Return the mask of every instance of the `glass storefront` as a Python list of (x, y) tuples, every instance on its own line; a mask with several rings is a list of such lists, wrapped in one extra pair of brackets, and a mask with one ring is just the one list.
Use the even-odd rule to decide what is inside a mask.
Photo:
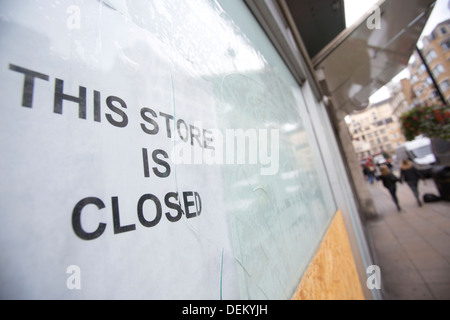
[[(18, 298), (257, 299), (287, 299), (291, 297), (337, 209), (300, 87), (245, 4), (238, 0), (154, 1), (30, 1), (6, 1), (0, 5), (0, 80), (0, 145), (2, 153), (0, 160), (0, 243), (2, 298)], [(81, 270), (81, 290), (68, 289), (68, 267), (75, 265)]]

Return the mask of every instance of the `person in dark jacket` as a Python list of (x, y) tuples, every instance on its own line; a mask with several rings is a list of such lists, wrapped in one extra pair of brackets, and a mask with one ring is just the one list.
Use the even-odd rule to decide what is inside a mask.
[(402, 211), (396, 194), (396, 184), (397, 182), (401, 182), (390, 170), (387, 165), (381, 165), (380, 168), (381, 173), (381, 177), (380, 177), (383, 184), (389, 191), (395, 204), (396, 204), (397, 208), (398, 211)]
[(400, 177), (401, 181), (405, 181), (408, 185), (416, 198), (417, 202), (419, 206), (422, 206), (422, 201), (421, 203), (418, 188), (418, 182), (421, 177), (417, 169), (412, 165), (411, 161), (407, 160), (403, 160), (401, 164), (401, 175)]

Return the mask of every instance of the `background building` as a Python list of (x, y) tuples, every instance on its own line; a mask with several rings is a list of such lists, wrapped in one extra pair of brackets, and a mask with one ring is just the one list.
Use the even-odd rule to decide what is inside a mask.
[(409, 79), (403, 79), (398, 82), (391, 82), (387, 85), (391, 98), (390, 102), (393, 110), (393, 113), (397, 119), (401, 119), (400, 118), (402, 114), (411, 110), (414, 108), (414, 95), (411, 87), (411, 83)]
[[(438, 84), (443, 95), (448, 103), (450, 100), (450, 19), (449, 19), (438, 24), (430, 34), (422, 39), (423, 43), (423, 48), (421, 51), (435, 79)], [(440, 104), (441, 102), (438, 92), (433, 84), (433, 80), (429, 75), (426, 67), (423, 63), (417, 51), (415, 51), (409, 67), (411, 78), (412, 89), (415, 96), (414, 105), (425, 105)]]
[(360, 159), (385, 152), (392, 154), (396, 147), (404, 143), (405, 141), (398, 122), (397, 116), (394, 115), (394, 109), (391, 103), (391, 99), (371, 104), (365, 109), (356, 111), (349, 116), (348, 121), (348, 126), (356, 153)]

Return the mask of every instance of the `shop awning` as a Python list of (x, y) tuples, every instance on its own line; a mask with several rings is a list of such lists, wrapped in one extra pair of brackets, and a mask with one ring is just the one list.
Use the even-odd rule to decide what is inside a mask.
[[(434, 0), (387, 0), (376, 3), (380, 14), (379, 24), (376, 26), (377, 12), (373, 10), (369, 12), (351, 27), (344, 30), (317, 54), (311, 60), (323, 92), (330, 97), (336, 110), (348, 113), (367, 106), (369, 97), (387, 83), (395, 76), (406, 67), (431, 12), (435, 2)], [(303, 38), (306, 30), (299, 30)]]

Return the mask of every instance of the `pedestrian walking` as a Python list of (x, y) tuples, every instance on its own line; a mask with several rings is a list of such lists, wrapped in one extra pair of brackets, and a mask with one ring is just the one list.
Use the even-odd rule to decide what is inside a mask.
[(369, 172), (368, 174), (370, 183), (373, 184), (374, 182), (374, 174), (375, 170), (373, 166), (369, 166), (368, 168)]
[(389, 191), (396, 206), (398, 211), (402, 211), (396, 194), (396, 184), (397, 182), (401, 182), (390, 170), (387, 165), (381, 165), (380, 168), (381, 173), (381, 177), (380, 177), (383, 183), (384, 187), (386, 187)]
[(375, 183), (374, 182), (374, 171), (375, 171), (373, 167), (371, 166), (369, 166), (365, 165), (363, 171), (364, 175), (367, 176), (370, 183), (371, 184)]
[(412, 191), (416, 199), (419, 206), (422, 206), (422, 201), (421, 203), (418, 188), (418, 182), (421, 177), (417, 169), (413, 166), (411, 161), (407, 160), (403, 160), (400, 167), (401, 171), (400, 180), (406, 182)]
[(376, 165), (374, 168), (374, 174), (376, 181), (379, 181), (381, 176), (381, 172), (379, 166), (380, 165)]

